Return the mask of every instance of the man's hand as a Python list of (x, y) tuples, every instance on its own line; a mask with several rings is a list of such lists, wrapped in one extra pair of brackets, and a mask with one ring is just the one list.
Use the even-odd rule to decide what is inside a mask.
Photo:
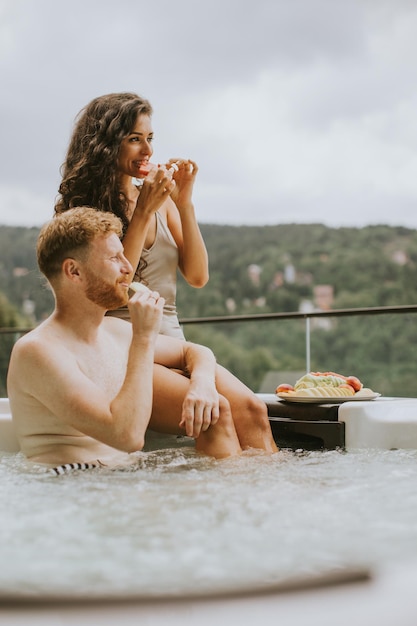
[(188, 392), (184, 399), (182, 410), (182, 418), (179, 425), (185, 429), (187, 436), (196, 438), (203, 432), (218, 421), (219, 417), (219, 397), (217, 392), (215, 386), (200, 380), (200, 382), (195, 381), (191, 381)]
[(144, 293), (137, 292), (133, 294), (128, 303), (128, 307), (130, 314), (134, 336), (147, 336), (152, 335), (157, 336), (159, 332), (165, 300), (157, 291), (142, 292)]

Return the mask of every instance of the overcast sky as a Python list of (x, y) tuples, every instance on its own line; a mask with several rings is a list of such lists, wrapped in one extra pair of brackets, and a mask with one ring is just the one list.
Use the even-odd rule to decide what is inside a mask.
[(94, 97), (110, 92), (133, 91), (149, 99), (154, 107), (155, 160), (162, 163), (171, 157), (191, 157), (200, 167), (194, 194), (199, 222), (235, 224), (323, 223), (330, 226), (399, 225), (417, 228), (417, 1), (409, 0), (154, 0), (0, 0), (0, 225), (38, 226), (51, 217), (60, 178), (60, 170), (76, 113)]

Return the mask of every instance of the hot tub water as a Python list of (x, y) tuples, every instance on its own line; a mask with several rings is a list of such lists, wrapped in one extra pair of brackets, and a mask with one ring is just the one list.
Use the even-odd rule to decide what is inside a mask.
[(95, 469), (56, 477), (41, 467), (28, 464), (20, 454), (0, 453), (0, 491), (2, 504), (0, 518), (0, 562), (8, 566), (0, 568), (0, 593), (69, 594), (101, 595), (136, 594), (151, 596), (222, 590), (225, 586), (273, 583), (298, 575), (303, 576), (351, 566), (375, 566), (417, 559), (417, 450), (360, 450), (348, 452), (298, 452), (282, 451), (272, 457), (248, 453), (237, 459), (217, 461), (197, 455), (192, 447), (186, 447), (139, 453), (137, 465), (123, 470)]

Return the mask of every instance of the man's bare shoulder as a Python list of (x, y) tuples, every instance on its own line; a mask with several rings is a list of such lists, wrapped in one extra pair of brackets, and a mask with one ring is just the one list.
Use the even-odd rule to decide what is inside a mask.
[(32, 372), (35, 368), (40, 367), (44, 364), (49, 361), (62, 359), (65, 353), (65, 359), (69, 356), (68, 351), (65, 346), (57, 340), (57, 333), (53, 333), (53, 328), (45, 322), (40, 325), (17, 340), (12, 350), (9, 368), (11, 376), (18, 367), (21, 374), (28, 371)]
[(50, 342), (51, 338), (50, 333), (47, 332), (47, 323), (43, 322), (42, 324), (25, 334), (17, 340), (13, 348), (13, 355), (26, 355), (32, 352), (36, 353), (39, 350), (43, 351)]

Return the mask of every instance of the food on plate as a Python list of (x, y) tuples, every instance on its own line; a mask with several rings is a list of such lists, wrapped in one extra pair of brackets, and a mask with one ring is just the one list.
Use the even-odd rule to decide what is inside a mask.
[(353, 387), (356, 392), (360, 391), (363, 387), (363, 386), (361, 382), (357, 377), (353, 376), (349, 376), (347, 377), (346, 378), (346, 382)]
[(372, 389), (363, 387), (361, 390), (355, 393), (355, 398), (365, 397), (363, 398), (365, 398), (375, 394), (373, 390)]
[(135, 292), (144, 293), (152, 291), (147, 287), (147, 286), (142, 283), (134, 281), (130, 284), (129, 289)]
[(281, 384), (277, 387), (276, 392), (277, 393), (287, 392), (294, 391), (294, 387), (292, 385), (283, 383), (285, 384)]
[(368, 397), (373, 394), (372, 390), (363, 387), (362, 383), (356, 376), (347, 376), (334, 372), (311, 372), (298, 379), (294, 386), (285, 383), (278, 385), (275, 393), (281, 397), (296, 398), (320, 397), (327, 398), (341, 398), (355, 396), (362, 397)]
[(288, 396), (289, 395), (294, 395), (298, 397), (320, 397), (324, 398), (345, 397), (351, 397), (355, 395), (353, 388), (349, 386), (339, 386), (336, 390), (335, 387), (328, 386), (322, 385), (324, 386), (306, 388), (293, 392), (289, 392)]
[(333, 372), (310, 372), (299, 379), (294, 386), (295, 389), (309, 388), (322, 386), (339, 387), (349, 385), (355, 392), (360, 390), (363, 386), (361, 382), (358, 378), (351, 376), (345, 376), (341, 374)]

